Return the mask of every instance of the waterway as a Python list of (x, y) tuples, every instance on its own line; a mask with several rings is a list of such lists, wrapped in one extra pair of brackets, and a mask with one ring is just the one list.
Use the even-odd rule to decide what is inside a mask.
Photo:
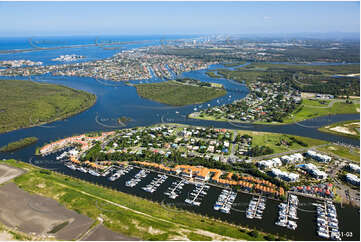
[[(126, 192), (160, 202), (171, 203), (180, 208), (189, 209), (202, 214), (239, 224), (245, 225), (276, 234), (287, 234), (291, 239), (304, 240), (321, 240), (316, 235), (314, 213), (299, 212), (300, 220), (298, 230), (292, 231), (274, 225), (278, 211), (276, 202), (268, 200), (265, 213), (261, 221), (247, 219), (244, 213), (233, 211), (228, 215), (213, 210), (213, 206), (220, 192), (219, 188), (212, 187), (204, 201), (200, 207), (189, 207), (183, 202), (188, 191), (192, 189), (191, 185), (186, 185), (184, 193), (174, 201), (166, 198), (162, 194), (174, 178), (169, 178), (152, 196), (141, 189), (144, 184), (149, 183), (154, 174), (150, 175), (134, 189), (125, 188), (124, 184), (135, 172), (131, 173), (115, 182), (111, 182), (102, 177), (95, 177), (68, 169), (51, 157), (46, 157), (47, 161), (38, 162), (41, 158), (33, 156), (35, 149), (45, 143), (73, 135), (94, 131), (106, 131), (118, 128), (126, 128), (151, 125), (158, 123), (178, 123), (203, 126), (273, 132), (297, 135), (354, 145), (358, 146), (359, 142), (354, 139), (327, 134), (317, 131), (317, 128), (334, 122), (359, 119), (359, 114), (348, 114), (327, 116), (301, 122), (296, 124), (280, 125), (262, 125), (196, 120), (187, 118), (188, 114), (194, 111), (214, 106), (230, 103), (247, 95), (249, 91), (246, 86), (240, 83), (222, 78), (210, 78), (205, 74), (207, 70), (182, 73), (182, 77), (188, 77), (207, 82), (214, 82), (223, 84), (225, 88), (231, 90), (224, 96), (200, 105), (191, 105), (183, 107), (173, 107), (141, 98), (137, 94), (135, 88), (122, 83), (117, 83), (105, 80), (96, 80), (92, 78), (80, 77), (65, 77), (46, 75), (31, 77), (33, 81), (59, 84), (96, 94), (97, 98), (96, 104), (88, 110), (67, 119), (54, 122), (45, 125), (18, 130), (7, 133), (0, 134), (0, 146), (24, 137), (35, 136), (40, 139), (37, 143), (12, 153), (0, 153), (0, 159), (14, 158), (25, 161), (30, 161), (45, 168), (56, 170), (75, 177), (102, 184)], [(78, 48), (78, 52), (73, 49), (61, 49), (1, 55), (0, 60), (9, 59), (9, 55), (14, 59), (29, 59), (35, 61), (42, 61), (47, 64), (52, 64), (51, 59), (62, 54), (76, 54), (96, 59), (109, 57), (119, 50), (106, 50), (95, 47)], [(339, 210), (340, 228), (342, 232), (352, 231), (355, 237), (342, 239), (359, 240), (359, 219), (355, 221), (349, 218), (359, 218), (359, 209), (346, 206)], [(250, 199), (250, 195), (238, 194), (235, 204), (237, 210), (245, 210)], [(116, 119), (124, 115), (132, 119), (125, 127), (119, 126)], [(130, 81), (132, 83), (146, 83), (164, 81), (156, 78), (150, 80)], [(307, 204), (303, 209), (314, 209), (308, 200), (304, 202), (302, 197), (301, 202)], [(213, 70), (223, 66), (215, 65), (208, 68)], [(29, 79), (22, 77), (13, 77), (17, 79)], [(89, 54), (93, 48), (95, 54)], [(9, 79), (9, 77), (0, 77), (4, 79)], [(126, 48), (134, 48), (133, 45)]]
[[(264, 211), (262, 219), (248, 219), (245, 212), (253, 195), (238, 192), (229, 215), (219, 211), (215, 211), (213, 207), (222, 189), (215, 186), (211, 186), (206, 195), (202, 198), (200, 206), (196, 206), (190, 205), (184, 202), (194, 188), (194, 184), (190, 183), (185, 185), (179, 195), (174, 201), (164, 194), (174, 181), (179, 181), (182, 179), (172, 176), (168, 176), (167, 180), (153, 193), (146, 192), (142, 188), (150, 183), (156, 177), (158, 173), (152, 172), (139, 182), (136, 186), (132, 188), (125, 186), (125, 183), (132, 178), (139, 172), (140, 168), (135, 168), (114, 182), (109, 181), (106, 177), (96, 177), (89, 174), (72, 170), (64, 166), (62, 161), (55, 161), (55, 157), (62, 152), (58, 152), (45, 157), (33, 157), (28, 162), (32, 164), (59, 172), (70, 176), (75, 177), (123, 192), (164, 204), (166, 208), (175, 211), (173, 207), (183, 210), (191, 211), (200, 214), (250, 228), (286, 237), (293, 240), (314, 241), (323, 239), (317, 236), (316, 231), (317, 227), (316, 218), (316, 207), (311, 203), (318, 202), (314, 199), (298, 196), (300, 202), (298, 208), (297, 214), (299, 218), (296, 222), (298, 226), (296, 230), (291, 230), (275, 225), (275, 223), (278, 219), (278, 206), (279, 202), (271, 199), (266, 199), (266, 208)], [(343, 240), (360, 240), (359, 228), (360, 224), (358, 219), (349, 219), (359, 216), (359, 210), (346, 204), (341, 208), (339, 204), (336, 204), (338, 214), (339, 228), (343, 233), (348, 232), (352, 232), (352, 237), (343, 237)], [(98, 204), (100, 209), (102, 204)]]

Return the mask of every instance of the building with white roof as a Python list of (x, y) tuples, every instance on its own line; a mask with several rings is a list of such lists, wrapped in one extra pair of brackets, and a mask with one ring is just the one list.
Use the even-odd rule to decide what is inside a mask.
[(257, 164), (260, 168), (265, 169), (269, 169), (273, 167), (277, 167), (282, 165), (282, 163), (280, 159), (278, 158), (274, 158), (270, 160), (264, 160), (257, 162)]
[(350, 183), (354, 185), (360, 186), (358, 185), (360, 185), (360, 181), (359, 177), (356, 176), (356, 175), (349, 173), (347, 173), (346, 176), (346, 180)]
[(285, 155), (281, 157), (282, 162), (288, 164), (293, 163), (302, 162), (304, 158), (301, 153), (294, 153), (296, 154), (289, 155)]
[(316, 152), (312, 150), (308, 150), (306, 153), (306, 155), (320, 162), (329, 162), (333, 159), (330, 156), (324, 155)]
[(324, 172), (319, 170), (318, 167), (311, 163), (307, 163), (309, 164), (304, 164), (302, 168), (302, 169), (306, 171), (311, 175), (318, 179), (325, 179), (327, 178), (327, 174)]
[(353, 172), (361, 173), (360, 172), (360, 166), (357, 165), (352, 163), (349, 163), (347, 167)]
[(297, 181), (299, 179), (299, 175), (295, 173), (292, 173), (284, 172), (276, 168), (273, 168), (271, 171), (272, 175), (274, 175), (274, 176), (286, 181), (293, 182)]

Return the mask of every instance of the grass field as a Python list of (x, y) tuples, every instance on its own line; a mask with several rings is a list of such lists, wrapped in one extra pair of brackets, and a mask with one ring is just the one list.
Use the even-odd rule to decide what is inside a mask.
[(360, 163), (360, 149), (358, 148), (353, 148), (351, 149), (344, 146), (332, 144), (324, 147), (320, 147), (316, 149), (318, 149), (321, 151), (337, 155), (356, 162), (356, 163)]
[(95, 103), (96, 99), (95, 95), (62, 86), (51, 84), (42, 84), (30, 81), (16, 80), (0, 80), (0, 133), (41, 124), (65, 118), (80, 112), (90, 107)]
[(128, 236), (140, 238), (144, 240), (183, 240), (187, 239), (200, 240), (227, 240), (231, 239), (244, 240), (264, 240), (265, 233), (260, 233), (255, 237), (250, 234), (251, 230), (212, 219), (186, 211), (182, 211), (175, 208), (168, 207), (134, 196), (105, 188), (73, 178), (68, 177), (49, 171), (40, 169), (25, 163), (13, 160), (5, 161), (9, 165), (27, 169), (27, 173), (15, 179), (15, 183), (23, 190), (55, 199), (67, 208), (74, 210), (91, 218), (96, 219), (100, 216), (104, 221), (104, 225), (110, 229)]
[(359, 109), (360, 107), (359, 103), (348, 104), (343, 101), (338, 102), (334, 103), (331, 107), (327, 107), (327, 105), (324, 105), (325, 108), (319, 108), (323, 106), (317, 101), (310, 100), (306, 99), (303, 99), (301, 106), (292, 113), (291, 113), (289, 117), (284, 120), (284, 123), (289, 123), (298, 122), (303, 120), (310, 119), (322, 116), (338, 114), (344, 114), (359, 113)]
[(0, 148), (0, 152), (10, 152), (15, 150), (20, 149), (27, 146), (32, 144), (38, 141), (38, 138), (36, 137), (28, 137), (21, 139), (17, 141), (12, 142)]
[[(327, 143), (326, 141), (314, 139), (306, 137), (302, 137), (298, 136), (281, 134), (277, 133), (260, 132), (244, 131), (239, 131), (239, 134), (242, 135), (247, 134), (253, 136), (252, 142), (252, 146), (257, 146), (255, 145), (261, 146), (265, 145), (273, 149), (275, 154), (276, 153), (280, 153), (295, 150), (308, 148), (314, 146), (325, 144)], [(303, 142), (307, 144), (307, 146), (303, 146), (295, 142), (290, 142), (290, 137), (294, 137), (298, 140)], [(292, 144), (288, 146), (284, 145), (276, 145), (282, 140), (292, 143)]]
[[(326, 126), (317, 129), (323, 132), (339, 135), (348, 137), (356, 139), (360, 139), (360, 121), (358, 120), (353, 120), (349, 121), (339, 122)], [(339, 129), (340, 130), (335, 130), (335, 129)]]
[(226, 91), (222, 88), (202, 87), (193, 85), (181, 84), (179, 82), (171, 81), (166, 82), (147, 84), (141, 84), (135, 85), (139, 96), (154, 101), (174, 106), (183, 106), (193, 104), (200, 104), (225, 95)]

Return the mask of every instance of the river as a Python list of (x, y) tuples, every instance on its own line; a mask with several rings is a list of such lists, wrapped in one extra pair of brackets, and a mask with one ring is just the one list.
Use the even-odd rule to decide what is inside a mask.
[[(138, 185), (135, 189), (129, 189), (124, 186), (124, 182), (134, 175), (135, 171), (113, 183), (102, 177), (97, 178), (90, 175), (70, 170), (57, 162), (53, 157), (46, 157), (47, 161), (38, 162), (43, 159), (33, 155), (37, 146), (62, 138), (93, 131), (106, 131), (121, 128), (117, 123), (117, 118), (124, 116), (129, 117), (133, 120), (127, 124), (126, 128), (151, 125), (158, 123), (178, 123), (202, 126), (210, 126), (226, 128), (273, 132), (297, 135), (354, 145), (359, 146), (359, 140), (327, 134), (318, 131), (317, 128), (338, 121), (359, 119), (359, 114), (351, 114), (335, 115), (304, 121), (296, 124), (278, 125), (266, 125), (246, 124), (188, 119), (187, 115), (193, 111), (223, 104), (231, 103), (235, 100), (245, 97), (249, 91), (245, 85), (234, 81), (221, 78), (210, 78), (205, 74), (206, 70), (182, 73), (182, 77), (187, 77), (205, 81), (220, 83), (227, 89), (231, 90), (224, 96), (200, 105), (191, 105), (183, 107), (173, 107), (141, 98), (137, 94), (135, 87), (109, 81), (83, 77), (65, 77), (46, 75), (32, 77), (30, 80), (64, 85), (73, 88), (93, 93), (97, 96), (97, 101), (93, 107), (75, 116), (40, 126), (22, 129), (6, 133), (0, 134), (0, 146), (24, 137), (35, 136), (40, 139), (37, 143), (12, 153), (0, 153), (0, 159), (13, 158), (33, 163), (46, 168), (55, 169), (66, 174), (112, 187), (121, 191), (133, 194), (153, 200), (176, 203), (175, 205), (181, 208), (193, 210), (198, 213), (228, 221), (237, 224), (242, 224), (276, 234), (287, 234), (291, 239), (304, 240), (321, 240), (316, 236), (314, 216), (313, 212), (299, 212), (300, 220), (298, 229), (293, 231), (279, 227), (274, 224), (277, 214), (277, 202), (268, 200), (264, 217), (261, 221), (247, 219), (244, 213), (233, 211), (228, 215), (214, 211), (212, 207), (220, 192), (219, 188), (212, 187), (207, 196), (202, 206), (194, 208), (184, 205), (184, 195), (188, 192), (192, 185), (187, 185), (186, 192), (175, 201), (168, 201), (162, 194), (174, 178), (169, 178), (155, 194), (151, 195), (141, 190), (142, 184)], [(86, 55), (94, 47), (73, 51), (76, 49), (67, 49), (65, 53), (61, 49), (1, 55), (0, 59), (7, 59), (10, 55), (14, 59), (30, 59), (36, 61), (42, 61), (47, 64), (51, 64), (51, 59), (61, 54), (71, 54)], [(354, 217), (355, 213), (359, 213), (357, 208), (345, 207), (339, 210), (340, 228), (342, 232), (352, 231), (355, 237), (342, 239), (359, 240), (359, 224), (349, 219)], [(248, 204), (250, 197), (249, 195), (239, 193), (236, 202), (238, 210), (244, 210)], [(90, 58), (96, 59), (110, 57), (114, 52), (97, 48), (96, 54), (90, 54)], [(309, 200), (303, 198), (299, 201), (304, 204), (304, 209), (314, 210)], [(154, 78), (150, 80), (130, 81), (134, 83), (144, 83), (164, 81)], [(148, 184), (155, 173), (144, 180), (144, 184)], [(223, 65), (214, 65), (208, 69), (215, 69)], [(23, 77), (13, 77), (17, 79), (28, 79)], [(9, 77), (0, 77), (4, 79), (9, 79)]]

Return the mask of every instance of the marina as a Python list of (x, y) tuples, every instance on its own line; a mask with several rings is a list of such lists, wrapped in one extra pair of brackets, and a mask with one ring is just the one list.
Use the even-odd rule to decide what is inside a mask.
[(183, 179), (179, 182), (172, 182), (172, 185), (168, 188), (166, 192), (164, 192), (164, 195), (166, 195), (171, 199), (176, 199), (182, 191), (184, 185), (189, 183), (187, 181)]
[(234, 201), (236, 199), (237, 193), (231, 190), (224, 189), (219, 196), (217, 201), (214, 206), (214, 210), (219, 211), (225, 213), (230, 213), (231, 208)]
[(297, 196), (290, 194), (288, 196), (288, 200), (287, 204), (285, 203), (280, 203), (278, 207), (279, 207), (279, 216), (278, 220), (275, 224), (279, 226), (285, 227), (289, 229), (294, 230), (297, 228), (297, 224), (294, 220), (298, 220), (297, 213), (297, 208), (299, 201)]
[(151, 172), (147, 170), (140, 170), (135, 176), (135, 177), (125, 183), (125, 186), (130, 187), (134, 187), (144, 178)]
[(108, 178), (110, 181), (114, 181), (118, 179), (122, 176), (126, 174), (133, 169), (133, 166), (125, 166), (127, 167), (122, 167), (119, 169), (116, 167), (112, 167), (104, 173), (103, 172), (103, 176), (106, 176), (111, 172), (115, 170), (115, 172)]
[(168, 177), (167, 175), (162, 175), (158, 174), (156, 178), (153, 179), (151, 183), (144, 187), (142, 187), (143, 190), (147, 192), (153, 193), (154, 192), (158, 189), (160, 185), (164, 183)]
[(188, 193), (188, 197), (185, 201), (186, 203), (191, 205), (200, 206), (202, 201), (203, 197), (207, 195), (207, 192), (210, 187), (211, 186), (203, 184), (197, 183), (195, 183), (195, 187), (192, 192), (191, 191), (189, 195)]
[(252, 219), (254, 218), (258, 219), (262, 219), (264, 209), (265, 211), (265, 206), (266, 199), (261, 196), (257, 196), (259, 197), (252, 197), (246, 212), (246, 216), (248, 219)]
[[(281, 232), (289, 237), (290, 239), (295, 240), (297, 231), (315, 231), (311, 233), (302, 233), (301, 236), (297, 233), (297, 240), (316, 240), (325, 239), (318, 236), (317, 231), (317, 225), (315, 221), (316, 211), (313, 203), (321, 203), (319, 200), (298, 196), (300, 210), (297, 211), (298, 220), (297, 221), (297, 230), (288, 229), (286, 225), (284, 228), (274, 224), (278, 219), (278, 206), (281, 202), (267, 198), (267, 206), (263, 211), (262, 219), (248, 219), (245, 215), (249, 202), (253, 199), (257, 200), (258, 196), (237, 191), (233, 191), (237, 194), (229, 214), (213, 209), (218, 199), (224, 189), (210, 184), (205, 184), (190, 182), (181, 177), (169, 176), (164, 182), (154, 193), (146, 192), (141, 188), (153, 181), (160, 173), (150, 170), (146, 176), (137, 182), (138, 186), (129, 187), (125, 185), (129, 180), (135, 179), (135, 175), (141, 172), (143, 175), (142, 169), (134, 166), (130, 171), (114, 181), (109, 181), (110, 174), (120, 169), (119, 166), (113, 166), (114, 171), (110, 171), (109, 176), (101, 176), (97, 177), (90, 174), (67, 168), (63, 163), (56, 163), (48, 168), (56, 169), (59, 172), (107, 187), (114, 189), (153, 201), (166, 204), (205, 216), (210, 218), (214, 218), (241, 226), (248, 226), (271, 233), (276, 234)], [(357, 209), (344, 205), (342, 209), (339, 204), (335, 205), (337, 211), (340, 231), (349, 231), (358, 226), (346, 217), (353, 216)], [(205, 185), (209, 186), (207, 195), (198, 197), (196, 201), (201, 202), (198, 206), (185, 202), (185, 200), (191, 198), (191, 193)], [(352, 240), (360, 235), (354, 232), (353, 237), (342, 237), (343, 240)], [(174, 198), (169, 197), (166, 193), (173, 191), (177, 196)], [(43, 159), (53, 158), (55, 160), (57, 153)], [(174, 190), (177, 185), (179, 186)]]
[(331, 201), (324, 201), (324, 203), (323, 204), (317, 203), (313, 204), (316, 206), (317, 210), (317, 228), (318, 226), (317, 232), (318, 236), (322, 238), (336, 240), (341, 240), (340, 233), (338, 225), (337, 213), (335, 207)]

